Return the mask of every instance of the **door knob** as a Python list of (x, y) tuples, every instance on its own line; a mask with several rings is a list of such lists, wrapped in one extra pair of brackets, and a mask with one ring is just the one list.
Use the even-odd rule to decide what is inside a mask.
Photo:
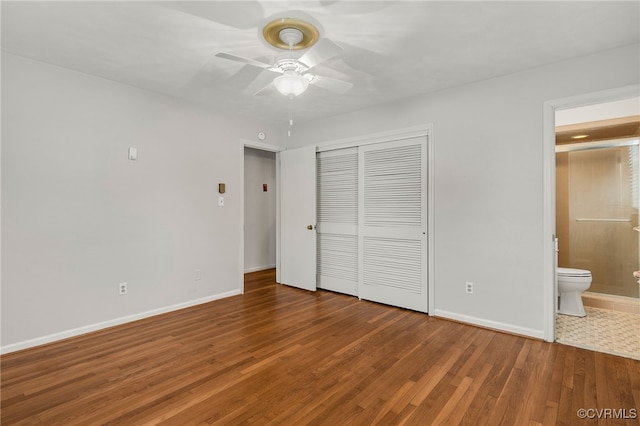
[(312, 225), (308, 225), (307, 228), (309, 230), (313, 230), (314, 228), (314, 226)]

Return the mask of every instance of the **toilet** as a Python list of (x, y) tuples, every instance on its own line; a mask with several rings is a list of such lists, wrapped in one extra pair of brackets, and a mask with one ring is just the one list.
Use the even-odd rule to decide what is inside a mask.
[(582, 301), (581, 294), (590, 287), (592, 280), (591, 271), (588, 270), (558, 267), (557, 270), (558, 296), (558, 308), (557, 312), (561, 314), (582, 317), (587, 316)]

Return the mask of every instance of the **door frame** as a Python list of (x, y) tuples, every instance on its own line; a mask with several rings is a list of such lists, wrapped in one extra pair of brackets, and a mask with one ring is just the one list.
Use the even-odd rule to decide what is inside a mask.
[(588, 93), (569, 97), (546, 101), (543, 106), (543, 243), (543, 265), (544, 269), (543, 282), (544, 314), (544, 340), (548, 342), (555, 342), (555, 310), (557, 297), (556, 280), (556, 245), (555, 241), (556, 223), (555, 142), (555, 111), (614, 101), (636, 96), (640, 96), (640, 85), (635, 84), (601, 91)]
[[(245, 213), (244, 204), (245, 206), (245, 193), (244, 189), (245, 181), (245, 175), (244, 158), (245, 148), (251, 148), (264, 151), (276, 153), (276, 182), (275, 186), (276, 194), (276, 273), (279, 274), (280, 256), (280, 237), (279, 233), (280, 225), (280, 191), (278, 190), (280, 183), (280, 168), (279, 153), (285, 149), (283, 146), (242, 139), (238, 145), (238, 168), (240, 171), (240, 177), (239, 186), (241, 195), (240, 200), (239, 253), (239, 279), (238, 284), (241, 294), (245, 293), (244, 282), (244, 250), (245, 252), (244, 241)], [(277, 282), (279, 277), (276, 276)]]

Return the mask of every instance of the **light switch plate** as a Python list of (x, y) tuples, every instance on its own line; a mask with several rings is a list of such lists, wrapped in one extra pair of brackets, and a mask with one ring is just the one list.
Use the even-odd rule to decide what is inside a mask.
[(128, 159), (132, 161), (136, 161), (138, 155), (137, 148), (133, 147), (130, 147), (128, 151)]
[(224, 206), (224, 197), (218, 197), (218, 206)]

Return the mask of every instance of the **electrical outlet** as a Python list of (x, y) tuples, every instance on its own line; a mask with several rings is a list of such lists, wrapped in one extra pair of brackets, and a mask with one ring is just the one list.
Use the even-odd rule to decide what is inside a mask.
[(195, 280), (201, 280), (202, 277), (201, 270), (197, 269), (199, 270), (195, 270)]
[(127, 283), (125, 282), (119, 284), (119, 293), (120, 295), (124, 295), (127, 294)]
[(474, 286), (473, 282), (466, 282), (465, 285), (465, 290), (467, 294), (473, 294), (473, 286)]

